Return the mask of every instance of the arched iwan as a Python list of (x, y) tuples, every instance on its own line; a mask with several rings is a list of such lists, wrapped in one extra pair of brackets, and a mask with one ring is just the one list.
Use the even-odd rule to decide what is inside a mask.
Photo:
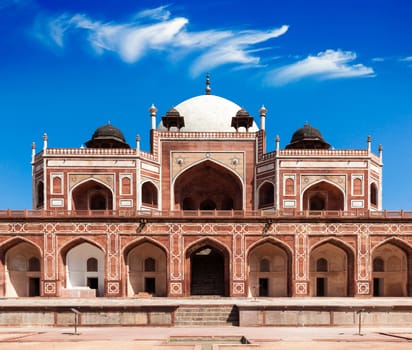
[(214, 239), (204, 238), (192, 243), (186, 250), (185, 257), (185, 265), (186, 295), (212, 295), (227, 296), (231, 293), (229, 285), (230, 281), (230, 250), (224, 245)]
[(233, 210), (240, 210), (244, 208), (245, 204), (245, 194), (243, 181), (237, 173), (225, 166), (213, 160), (203, 160), (187, 168), (176, 176), (172, 184), (171, 203), (171, 207), (175, 209), (186, 210)]

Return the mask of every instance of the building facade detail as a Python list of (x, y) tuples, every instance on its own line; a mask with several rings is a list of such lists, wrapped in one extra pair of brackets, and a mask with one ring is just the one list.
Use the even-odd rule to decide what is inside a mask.
[(140, 137), (136, 137), (136, 148), (131, 148), (120, 130), (109, 124), (98, 128), (84, 148), (49, 148), (53, 141), (45, 134), (43, 148), (39, 153), (32, 145), (33, 209), (20, 211), (6, 210), (0, 212), (0, 297), (50, 296), (75, 297), (132, 297), (143, 293), (163, 297), (182, 297), (194, 295), (214, 295), (239, 297), (368, 296), (412, 296), (412, 215), (408, 212), (385, 212), (382, 207), (382, 151), (372, 154), (370, 137), (364, 150), (333, 150), (318, 129), (307, 124), (294, 133), (289, 144), (282, 149), (277, 135), (275, 151), (266, 152), (266, 123), (271, 114), (263, 106), (259, 111), (260, 129), (247, 111), (231, 101), (211, 94), (209, 89), (207, 94), (189, 99), (166, 111), (156, 128), (157, 107), (150, 107), (150, 152), (140, 151)]

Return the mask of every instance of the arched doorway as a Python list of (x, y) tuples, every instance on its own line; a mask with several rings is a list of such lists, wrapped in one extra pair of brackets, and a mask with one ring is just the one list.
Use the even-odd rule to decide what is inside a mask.
[(337, 187), (325, 181), (320, 182), (315, 184), (306, 189), (303, 195), (302, 204), (304, 210), (344, 210), (344, 196), (342, 191)]
[(175, 208), (185, 210), (232, 210), (230, 209), (241, 210), (243, 207), (243, 194), (242, 185), (238, 177), (231, 171), (211, 161), (205, 161), (192, 167), (181, 174), (175, 181), (174, 188)]
[(332, 241), (328, 241), (314, 248), (310, 254), (310, 292), (311, 296), (315, 296), (322, 297), (322, 296), (335, 297), (353, 296), (353, 285), (354, 263), (353, 252), (343, 244)]
[(274, 206), (274, 186), (273, 184), (269, 182), (265, 182), (259, 189), (259, 203), (258, 208), (260, 209), (265, 208), (269, 208)]
[(72, 193), (72, 208), (76, 210), (109, 210), (113, 209), (113, 197), (112, 193), (109, 188), (102, 184), (98, 182), (93, 180), (89, 180), (75, 188)]
[(164, 250), (155, 244), (148, 242), (144, 242), (127, 250), (125, 253), (125, 259), (127, 267), (128, 276), (127, 281), (127, 296), (133, 296), (141, 292), (144, 292), (156, 296), (167, 296), (167, 279), (166, 254)]
[(371, 183), (370, 188), (370, 203), (372, 207), (377, 208), (378, 206), (378, 188), (376, 184), (375, 183)]
[(39, 250), (32, 244), (25, 242), (20, 242), (8, 249), (5, 255), (5, 297), (19, 297), (40, 296), (41, 292), (40, 282), (41, 278), (41, 260)]
[(158, 198), (157, 189), (153, 183), (149, 182), (145, 182), (142, 186), (142, 191), (141, 189), (142, 197), (142, 204), (143, 206), (156, 208), (158, 205)]
[(42, 181), (38, 182), (36, 190), (36, 209), (40, 209), (44, 207), (44, 185)]
[(68, 251), (66, 255), (66, 289), (78, 291), (85, 290), (95, 290), (95, 296), (104, 296), (104, 254), (102, 250), (90, 243), (84, 242), (75, 246)]
[(207, 244), (197, 245), (188, 251), (187, 255), (190, 271), (190, 295), (212, 295), (227, 296), (229, 291), (228, 284), (229, 269), (228, 254), (224, 249), (213, 244)]
[(406, 252), (402, 249), (394, 244), (386, 243), (374, 249), (372, 256), (372, 268), (373, 290), (373, 296), (394, 297), (408, 296), (408, 257)]
[(274, 297), (285, 297), (290, 295), (290, 289), (289, 282), (291, 278), (291, 257), (285, 249), (274, 243), (270, 242), (264, 242), (255, 247), (252, 248), (249, 254), (248, 264), (249, 268), (249, 296)]

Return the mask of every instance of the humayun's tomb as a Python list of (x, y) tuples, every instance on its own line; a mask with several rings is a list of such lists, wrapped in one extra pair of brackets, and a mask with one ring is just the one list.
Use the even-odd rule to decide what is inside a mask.
[(0, 210), (0, 298), (31, 297), (91, 298), (106, 297), (134, 298), (141, 296), (176, 298), (199, 296), (243, 298), (284, 297), (295, 299), (302, 297), (412, 297), (412, 213), (405, 211), (385, 211), (382, 207), (382, 146), (373, 153), (371, 138), (365, 138), (365, 149), (333, 149), (317, 128), (306, 124), (296, 130), (285, 147), (280, 148), (280, 139), (277, 135), (275, 150), (267, 153), (266, 108), (261, 106), (256, 119), (234, 102), (211, 94), (208, 78), (206, 93), (186, 100), (159, 115), (155, 105), (150, 107), (147, 119), (150, 124), (150, 151), (141, 150), (139, 136), (129, 145), (120, 130), (111, 124), (98, 127), (82, 148), (50, 148), (47, 134), (40, 150), (32, 145), (32, 210)]

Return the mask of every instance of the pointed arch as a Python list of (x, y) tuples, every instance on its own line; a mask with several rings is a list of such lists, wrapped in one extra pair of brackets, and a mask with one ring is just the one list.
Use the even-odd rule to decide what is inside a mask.
[[(61, 260), (61, 273), (64, 277), (63, 296), (82, 295), (89, 296), (104, 296), (105, 280), (105, 263), (106, 257), (105, 250), (97, 243), (83, 237), (79, 237), (72, 240), (64, 245), (60, 252)], [(89, 264), (93, 258), (96, 260), (97, 271), (89, 270)]]
[(152, 181), (148, 180), (144, 182), (143, 182), (141, 186), (141, 202), (143, 206), (147, 206), (157, 208), (158, 206), (159, 191), (157, 186), (152, 182)]
[(2, 263), (0, 264), (4, 269), (4, 273), (0, 273), (0, 284), (3, 289), (0, 294), (9, 297), (20, 297), (41, 296), (41, 287), (40, 283), (41, 279), (42, 262), (42, 250), (34, 243), (29, 240), (22, 237), (14, 237), (0, 246), (0, 255), (2, 258)]
[(210, 237), (202, 237), (191, 243), (185, 250), (185, 256), (187, 256), (191, 254), (195, 251), (202, 247), (207, 245), (217, 249), (218, 250), (222, 253), (230, 255), (230, 248), (229, 248), (223, 243), (214, 238)]
[(383, 245), (390, 243), (395, 245), (407, 252), (410, 251), (412, 251), (412, 245), (408, 242), (398, 237), (392, 236), (385, 239), (381, 242), (380, 242), (371, 249), (371, 253), (373, 254), (375, 250)]
[(39, 209), (44, 208), (44, 200), (45, 202), (44, 195), (44, 185), (43, 181), (39, 181), (36, 185), (36, 209)]
[(302, 192), (301, 196), (302, 210), (345, 210), (346, 205), (345, 202), (345, 194), (343, 190), (336, 184), (326, 179), (321, 179), (307, 186)]
[(83, 243), (88, 243), (94, 246), (99, 249), (106, 255), (106, 251), (104, 247), (98, 243), (86, 237), (82, 236), (81, 237), (77, 237), (72, 239), (64, 244), (61, 248), (60, 251), (60, 255), (63, 259), (64, 264), (65, 262), (65, 256), (70, 249), (74, 248), (74, 247)]
[(120, 177), (120, 189), (121, 195), (131, 195), (132, 193), (132, 180), (131, 176), (125, 175)]
[(376, 183), (374, 182), (373, 181), (370, 185), (370, 203), (372, 207), (377, 208), (379, 203), (378, 202), (378, 187)]
[(273, 207), (275, 202), (275, 198), (274, 191), (275, 193), (275, 188), (274, 184), (270, 181), (265, 181), (259, 186), (258, 191), (259, 198), (258, 201), (258, 209)]
[(352, 191), (353, 195), (362, 195), (363, 193), (363, 181), (361, 177), (354, 177), (352, 181), (353, 189)]
[(372, 260), (372, 272), (385, 272), (385, 261), (380, 257), (374, 257)]
[(329, 268), (328, 266), (329, 264), (328, 260), (324, 258), (318, 258), (316, 262), (316, 272), (328, 272)]
[(261, 261), (260, 259), (259, 268), (258, 272), (270, 272), (270, 263), (269, 259), (265, 257)]
[[(412, 246), (407, 242), (400, 238), (392, 236), (382, 241), (371, 249), (371, 258), (372, 264), (378, 259), (382, 260), (382, 271), (377, 271), (371, 265), (373, 288), (373, 295), (376, 296), (399, 297), (406, 296), (412, 296)], [(395, 258), (398, 263), (394, 265)]]
[(12, 237), (6, 240), (0, 244), (0, 257), (3, 257), (4, 260), (4, 256), (7, 251), (7, 250), (20, 243), (27, 243), (34, 246), (38, 251), (40, 256), (42, 257), (43, 255), (43, 251), (41, 247), (36, 243), (25, 237), (19, 236), (21, 237)]
[(52, 193), (55, 194), (61, 194), (63, 191), (63, 181), (61, 176), (52, 176)]
[(167, 257), (169, 253), (167, 247), (162, 244), (162, 243), (155, 240), (150, 237), (139, 237), (125, 245), (123, 248), (123, 252), (122, 253), (125, 259), (130, 252), (130, 251), (136, 247), (144, 243), (149, 243), (154, 245), (158, 247), (163, 250)]
[(284, 190), (284, 194), (287, 196), (294, 196), (295, 194), (295, 178), (290, 176), (285, 178)]
[[(356, 255), (354, 250), (351, 246), (339, 239), (334, 237), (327, 238), (311, 246), (309, 252), (310, 289), (311, 296), (354, 296), (355, 257)], [(318, 271), (318, 261), (323, 258), (327, 263), (327, 271)]]
[(91, 257), (87, 259), (86, 266), (87, 266), (86, 271), (89, 272), (97, 272), (98, 270), (98, 261), (95, 257)]
[(109, 185), (102, 181), (96, 178), (90, 177), (85, 179), (74, 186), (70, 191), (70, 196), (71, 200), (69, 203), (70, 206), (69, 209), (82, 210), (112, 210), (115, 206), (113, 189)]
[(354, 248), (346, 242), (336, 237), (327, 237), (312, 245), (309, 250), (310, 253), (316, 248), (324, 244), (329, 243), (335, 245), (340, 248), (346, 251), (350, 254), (354, 256), (356, 255), (356, 252)]
[(202, 164), (202, 163), (206, 163), (208, 162), (216, 164), (216, 165), (221, 167), (230, 172), (242, 183), (242, 186), (244, 183), (243, 178), (236, 172), (225, 164), (217, 160), (208, 158), (209, 159), (202, 159), (198, 161), (192, 163), (186, 167), (180, 170), (174, 177), (172, 182), (172, 186), (173, 188), (174, 184), (178, 178), (188, 170)]
[[(272, 237), (266, 237), (256, 242), (248, 248), (246, 253), (247, 259), (247, 265), (249, 269), (248, 273), (249, 277), (248, 294), (252, 296), (284, 297), (291, 296), (292, 286), (292, 252), (290, 248), (282, 242)], [(262, 271), (260, 264), (266, 260), (268, 264), (267, 271)]]
[(260, 245), (266, 243), (270, 243), (278, 246), (284, 250), (285, 250), (288, 255), (292, 256), (293, 252), (291, 248), (282, 241), (278, 239), (275, 237), (265, 237), (255, 242), (249, 247), (247, 248), (246, 252), (246, 256), (248, 257), (250, 253), (251, 250)]
[(232, 210), (230, 209), (240, 210), (244, 208), (245, 202), (244, 186), (242, 178), (234, 171), (221, 163), (211, 159), (207, 159), (192, 164), (181, 171), (176, 175), (172, 182), (171, 201), (171, 207), (178, 209), (188, 208), (201, 209), (201, 203), (214, 203), (217, 210)]
[(167, 288), (168, 256), (167, 250), (164, 246), (150, 238), (144, 237), (129, 243), (123, 250), (123, 254), (126, 273), (126, 283), (125, 288), (127, 296), (133, 296), (139, 293), (143, 292), (162, 297), (167, 296), (168, 292)]
[(149, 257), (144, 260), (144, 272), (154, 272), (156, 271), (157, 263), (155, 259), (151, 257)]
[(230, 278), (230, 250), (223, 244), (212, 238), (206, 237), (191, 243), (185, 250), (186, 284), (185, 286), (187, 295), (214, 295), (229, 296), (230, 292), (229, 284)]

